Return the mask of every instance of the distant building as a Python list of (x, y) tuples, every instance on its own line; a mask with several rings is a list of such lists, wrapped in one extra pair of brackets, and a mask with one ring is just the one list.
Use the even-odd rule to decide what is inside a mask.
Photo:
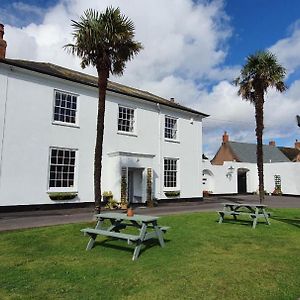
[[(211, 161), (203, 160), (203, 190), (216, 194), (233, 194), (256, 193), (258, 190), (258, 179), (256, 159), (256, 144), (233, 142), (229, 140), (229, 135), (225, 132), (222, 138), (222, 144), (214, 157)], [(264, 183), (266, 193), (274, 193), (275, 187), (280, 187), (283, 194), (292, 195), (300, 195), (300, 163), (295, 162), (299, 157), (299, 144), (296, 140), (295, 148), (276, 147), (275, 142), (271, 141), (268, 145), (263, 145), (264, 161)]]
[(294, 148), (288, 147), (278, 147), (278, 148), (290, 161), (295, 162), (300, 162), (300, 142), (297, 140), (296, 140)]
[[(256, 144), (247, 143), (235, 142), (229, 140), (229, 136), (226, 131), (222, 138), (222, 144), (214, 157), (211, 161), (211, 165), (222, 165), (226, 161), (232, 161), (250, 163), (256, 163), (257, 159), (256, 154)], [(286, 162), (290, 161), (275, 145), (273, 141), (268, 145), (263, 145), (263, 155), (264, 163)]]

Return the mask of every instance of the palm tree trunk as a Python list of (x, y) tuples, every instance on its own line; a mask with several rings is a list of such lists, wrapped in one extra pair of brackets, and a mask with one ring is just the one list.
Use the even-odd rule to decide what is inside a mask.
[(99, 94), (98, 103), (97, 125), (96, 140), (95, 150), (94, 167), (94, 189), (95, 211), (96, 213), (100, 213), (101, 207), (101, 199), (102, 195), (101, 190), (101, 183), (102, 161), (103, 140), (104, 130), (105, 104), (106, 91), (109, 74), (109, 68), (105, 69), (97, 68), (98, 74), (98, 96)]
[(257, 149), (257, 167), (258, 171), (259, 187), (259, 197), (260, 203), (262, 203), (264, 199), (264, 175), (263, 154), (263, 145), (262, 141), (264, 125), (263, 118), (263, 111), (264, 97), (263, 92), (258, 94), (258, 96), (255, 103), (255, 111), (256, 127)]

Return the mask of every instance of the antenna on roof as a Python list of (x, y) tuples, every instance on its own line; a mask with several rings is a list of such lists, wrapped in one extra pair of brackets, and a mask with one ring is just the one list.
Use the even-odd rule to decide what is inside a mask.
[(296, 117), (298, 125), (299, 128), (300, 126), (300, 116), (298, 114)]

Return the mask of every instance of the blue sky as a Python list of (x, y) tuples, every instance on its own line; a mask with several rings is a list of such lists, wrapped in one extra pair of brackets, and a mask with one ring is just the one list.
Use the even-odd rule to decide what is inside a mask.
[[(293, 146), (295, 139), (300, 139), (300, 130), (296, 125), (295, 116), (300, 113), (300, 20), (300, 0), (218, 0), (214, 1), (172, 0), (100, 0), (79, 0), (13, 1), (1, 0), (0, 5), (0, 22), (5, 23), (6, 37), (8, 43), (7, 56), (10, 57), (50, 62), (80, 70), (79, 61), (62, 50), (62, 46), (71, 40), (70, 19), (78, 19), (84, 10), (90, 7), (101, 10), (109, 5), (120, 6), (121, 10), (133, 20), (136, 26), (136, 38), (144, 44), (144, 51), (129, 64), (123, 77), (110, 79), (146, 90), (167, 98), (175, 97), (176, 101), (212, 115), (203, 124), (204, 151), (212, 158), (220, 144), (222, 133), (227, 130), (231, 140), (246, 142), (255, 142), (254, 108), (236, 95), (236, 88), (231, 85), (245, 61), (246, 56), (261, 49), (269, 49), (276, 54), (280, 62), (287, 68), (288, 74), (286, 81), (290, 89), (284, 94), (280, 95), (271, 90), (267, 96), (265, 108), (265, 143), (272, 139), (276, 141), (278, 145)], [(89, 68), (84, 71), (95, 75), (95, 70)]]

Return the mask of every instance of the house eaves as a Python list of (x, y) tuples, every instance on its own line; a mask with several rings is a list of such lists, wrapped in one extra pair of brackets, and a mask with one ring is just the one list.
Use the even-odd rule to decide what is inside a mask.
[[(69, 69), (50, 63), (29, 61), (25, 60), (5, 59), (0, 59), (0, 63), (21, 68), (35, 72), (56, 77), (62, 79), (89, 86), (98, 88), (98, 81), (97, 77), (93, 76)], [(115, 93), (136, 98), (174, 108), (183, 111), (204, 117), (208, 117), (209, 115), (192, 109), (171, 101), (155, 95), (146, 91), (141, 90), (110, 81), (108, 83), (107, 90)]]

